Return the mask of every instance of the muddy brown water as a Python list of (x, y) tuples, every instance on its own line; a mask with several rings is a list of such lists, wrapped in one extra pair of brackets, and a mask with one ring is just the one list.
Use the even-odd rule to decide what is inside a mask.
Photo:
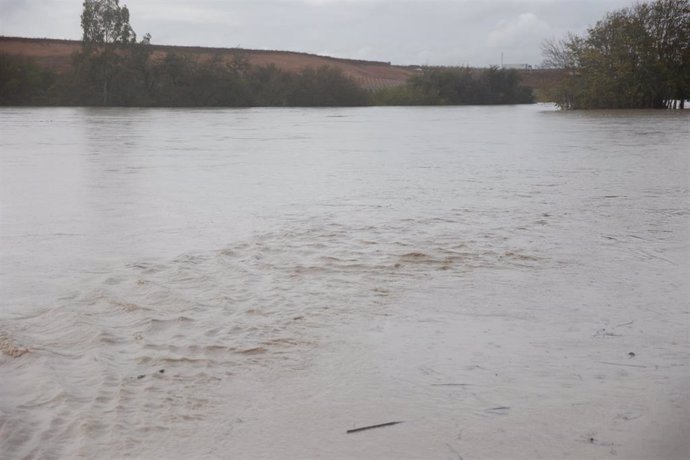
[[(685, 458), (690, 426), (690, 309), (689, 112), (558, 112), (548, 105), (506, 107), (199, 110), (93, 109), (0, 109), (0, 458), (566, 458)], [(403, 422), (360, 432), (347, 430)]]

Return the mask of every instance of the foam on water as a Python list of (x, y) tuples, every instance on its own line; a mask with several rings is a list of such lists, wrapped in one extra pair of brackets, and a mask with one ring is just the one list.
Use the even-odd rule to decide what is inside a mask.
[[(91, 288), (58, 300), (52, 308), (32, 316), (3, 321), (2, 353), (14, 359), (28, 355), (12, 373), (2, 373), (6, 398), (16, 409), (3, 416), (4, 445), (15, 455), (87, 455), (79, 447), (84, 435), (92, 446), (108, 447), (114, 435), (121, 440), (135, 439), (150, 431), (169, 430), (172, 424), (205, 419), (212, 410), (213, 388), (241, 373), (255, 374), (260, 366), (279, 373), (308, 365), (311, 354), (334, 323), (344, 325), (354, 316), (373, 318), (391, 314), (390, 303), (406, 289), (439, 271), (458, 273), (476, 268), (538, 267), (540, 258), (493, 245), (492, 250), (473, 247), (455, 236), (452, 219), (437, 222), (411, 221), (400, 223), (400, 228), (353, 227), (334, 223), (303, 223), (279, 232), (262, 234), (219, 250), (183, 254), (169, 261), (135, 262), (83, 283)], [(24, 380), (37, 368), (44, 368), (39, 391)], [(71, 439), (61, 452), (52, 444), (60, 439)], [(40, 425), (46, 417), (52, 420), (49, 425)], [(446, 231), (433, 231), (436, 224)], [(35, 450), (21, 450), (33, 445)]]

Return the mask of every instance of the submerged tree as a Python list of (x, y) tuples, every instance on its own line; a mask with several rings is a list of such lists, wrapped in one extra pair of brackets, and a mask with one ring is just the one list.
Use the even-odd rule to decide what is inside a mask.
[(554, 97), (557, 103), (564, 109), (593, 108), (667, 108), (679, 101), (681, 108), (690, 94), (690, 0), (657, 0), (650, 3), (640, 3), (635, 6), (610, 13), (587, 32), (585, 37), (570, 35), (562, 40), (546, 41), (543, 46), (544, 64), (548, 67), (566, 69), (566, 76)]
[(13, 105), (29, 105), (36, 104), (40, 105), (52, 100), (52, 91), (56, 78), (56, 73), (36, 65), (30, 58), (0, 53), (0, 106)]
[(407, 87), (388, 90), (376, 98), (380, 103), (397, 105), (410, 103), (414, 105), (488, 105), (533, 103), (533, 97), (531, 89), (520, 85), (520, 77), (516, 70), (493, 67), (486, 69), (458, 68), (430, 68), (423, 69), (422, 73), (410, 79)]
[(342, 70), (336, 67), (322, 66), (317, 68), (308, 67), (292, 77), (287, 96), (287, 104), (291, 106), (314, 107), (339, 106), (361, 106), (369, 104), (369, 95), (353, 80), (344, 74)]
[[(81, 24), (83, 32), (82, 41), (82, 52), (79, 57), (81, 70), (87, 74), (93, 82), (97, 83), (101, 87), (102, 104), (107, 105), (110, 101), (110, 94), (113, 83), (130, 48), (136, 45), (136, 34), (130, 24), (130, 15), (127, 6), (119, 6), (119, 0), (85, 0), (83, 4), (83, 11), (81, 15)], [(147, 34), (141, 44), (148, 44), (151, 36)]]

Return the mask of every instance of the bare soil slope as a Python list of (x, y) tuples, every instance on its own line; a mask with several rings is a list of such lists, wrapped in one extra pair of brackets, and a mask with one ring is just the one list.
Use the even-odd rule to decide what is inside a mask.
[[(352, 78), (365, 88), (370, 89), (401, 85), (416, 72), (411, 68), (394, 66), (386, 62), (351, 60), (295, 52), (215, 48), (171, 46), (151, 45), (154, 58), (161, 58), (167, 53), (172, 52), (192, 57), (201, 60), (206, 60), (218, 56), (229, 62), (238, 54), (244, 54), (252, 65), (273, 64), (284, 70), (296, 72), (308, 67), (314, 68), (326, 65), (339, 68), (348, 76)], [(72, 55), (80, 50), (81, 42), (70, 40), (40, 39), (9, 37), (0, 37), (0, 54), (22, 55), (32, 58), (39, 64), (49, 67), (61, 72), (70, 68)]]

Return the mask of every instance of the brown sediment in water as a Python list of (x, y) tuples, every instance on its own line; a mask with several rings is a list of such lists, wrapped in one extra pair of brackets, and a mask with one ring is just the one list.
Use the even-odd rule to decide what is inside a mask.
[(29, 348), (24, 348), (17, 345), (8, 337), (0, 335), (0, 352), (12, 358), (19, 358), (24, 355), (30, 352)]
[[(536, 106), (504, 107), (221, 111), (193, 110), (7, 109), (4, 114), (2, 192), (11, 202), (2, 212), (12, 231), (0, 232), (3, 265), (0, 325), (0, 442), (3, 459), (101, 457), (113, 452), (129, 458), (605, 458), (685, 458), (689, 440), (687, 329), (688, 214), (683, 211), (687, 166), (682, 137), (671, 135), (688, 121), (677, 114), (555, 114)], [(347, 430), (405, 420), (404, 424), (348, 435)], [(601, 199), (605, 193), (631, 197), (621, 204)], [(658, 137), (637, 134), (654, 124)], [(146, 166), (129, 175), (128, 166)]]

